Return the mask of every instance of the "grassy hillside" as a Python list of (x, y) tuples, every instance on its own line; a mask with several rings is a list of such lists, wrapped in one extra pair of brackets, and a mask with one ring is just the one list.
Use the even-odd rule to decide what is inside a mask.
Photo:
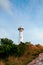
[(12, 40), (6, 38), (2, 38), (4, 39), (1, 39), (0, 50), (0, 65), (28, 65), (26, 64), (32, 61), (32, 60), (36, 58), (39, 54), (43, 52), (43, 46), (39, 45), (41, 44), (34, 45), (30, 42), (28, 42), (22, 43), (22, 42), (18, 45), (14, 44)]

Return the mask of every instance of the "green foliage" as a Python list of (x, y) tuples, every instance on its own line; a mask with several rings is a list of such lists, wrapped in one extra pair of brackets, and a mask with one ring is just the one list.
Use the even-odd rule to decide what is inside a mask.
[(11, 55), (17, 56), (18, 54), (17, 55), (18, 52), (17, 46), (18, 48), (18, 46), (14, 44), (13, 43), (10, 49)]
[(25, 44), (21, 42), (18, 46), (18, 56), (22, 56), (25, 51), (26, 47), (26, 45)]
[(19, 45), (17, 45), (13, 44), (13, 41), (9, 39), (5, 38), (4, 38), (2, 39), (1, 39), (0, 52), (0, 58), (5, 58), (11, 55), (18, 56), (22, 56), (25, 50), (25, 44), (21, 42)]
[[(9, 57), (10, 56), (20, 57), (25, 56), (23, 57), (29, 58), (25, 63), (24, 61), (23, 65), (28, 65), (26, 64), (32, 61), (32, 60), (36, 58), (39, 54), (39, 53), (43, 52), (43, 46), (39, 45), (41, 44), (35, 45), (31, 44), (31, 42), (27, 42), (23, 43), (21, 42), (19, 45), (13, 44), (13, 41), (9, 39), (5, 38), (2, 38), (0, 44), (1, 42), (0, 49), (0, 59), (5, 59)], [(12, 65), (10, 63), (6, 63), (6, 65)], [(16, 63), (16, 65), (17, 65), (17, 64)]]
[(12, 45), (13, 41), (11, 40), (6, 38), (2, 38), (1, 40), (1, 44)]

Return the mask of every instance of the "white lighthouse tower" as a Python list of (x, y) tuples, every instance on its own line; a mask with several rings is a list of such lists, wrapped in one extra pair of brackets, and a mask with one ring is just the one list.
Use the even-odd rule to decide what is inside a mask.
[(23, 34), (24, 28), (22, 26), (18, 28), (19, 32), (19, 42), (23, 42)]

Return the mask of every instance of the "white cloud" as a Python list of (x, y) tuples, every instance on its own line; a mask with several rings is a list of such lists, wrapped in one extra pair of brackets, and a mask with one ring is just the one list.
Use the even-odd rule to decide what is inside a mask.
[(12, 5), (10, 1), (8, 0), (0, 0), (0, 7), (4, 10), (11, 15), (13, 14), (12, 11)]

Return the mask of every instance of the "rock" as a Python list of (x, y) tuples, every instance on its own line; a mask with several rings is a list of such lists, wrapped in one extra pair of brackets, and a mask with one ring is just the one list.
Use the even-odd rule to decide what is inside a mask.
[(26, 65), (43, 65), (43, 53), (40, 53), (38, 57), (28, 64)]

